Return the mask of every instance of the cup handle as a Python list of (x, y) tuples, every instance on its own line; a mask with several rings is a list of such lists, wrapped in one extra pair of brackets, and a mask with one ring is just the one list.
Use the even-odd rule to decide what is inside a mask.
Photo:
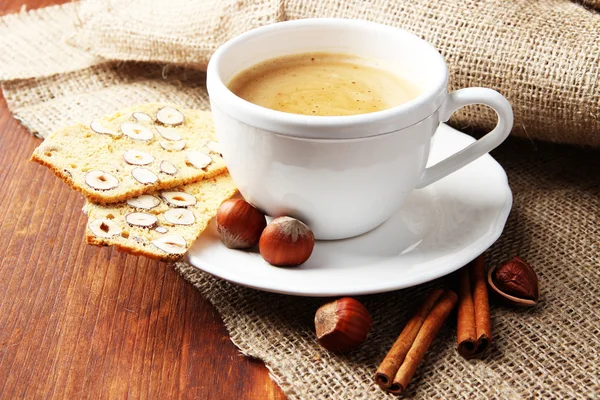
[(440, 109), (440, 122), (446, 122), (455, 111), (467, 105), (476, 104), (488, 105), (498, 114), (498, 121), (496, 127), (490, 132), (464, 149), (425, 169), (416, 188), (423, 188), (454, 172), (477, 159), (495, 148), (503, 142), (509, 134), (513, 125), (513, 112), (510, 103), (499, 93), (493, 89), (475, 87), (457, 90), (449, 94), (445, 102)]

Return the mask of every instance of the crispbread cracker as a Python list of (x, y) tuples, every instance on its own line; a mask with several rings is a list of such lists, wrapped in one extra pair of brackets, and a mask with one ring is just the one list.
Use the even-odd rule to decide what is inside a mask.
[[(129, 203), (135, 203), (139, 198), (131, 199), (127, 202), (108, 205), (100, 205), (88, 202), (84, 207), (84, 211), (88, 217), (88, 221), (86, 229), (86, 240), (88, 244), (99, 245), (113, 245), (122, 250), (131, 254), (142, 255), (155, 259), (166, 261), (179, 259), (183, 255), (206, 228), (211, 219), (215, 216), (221, 203), (234, 195), (237, 190), (235, 185), (229, 174), (225, 173), (216, 177), (210, 178), (194, 183), (171, 189), (155, 192), (151, 194), (156, 200), (151, 200), (156, 206), (150, 209), (131, 206)], [(175, 253), (166, 252), (155, 245), (153, 241), (172, 235), (184, 238), (185, 245)], [(191, 195), (195, 198), (196, 204), (185, 207), (180, 207), (169, 205), (162, 195), (175, 192), (184, 192)], [(189, 225), (173, 224), (167, 220), (166, 213), (173, 210), (178, 211), (183, 209), (188, 216), (190, 211), (194, 217), (194, 222)], [(129, 224), (126, 218), (133, 213), (143, 213), (152, 221), (156, 217), (156, 222), (148, 227)], [(106, 236), (110, 231), (111, 237), (100, 237), (94, 232), (98, 232)], [(103, 222), (106, 226), (101, 227)]]
[[(184, 109), (175, 105), (163, 104), (146, 104), (132, 107), (94, 121), (88, 125), (79, 124), (60, 129), (49, 136), (34, 152), (31, 159), (51, 169), (58, 177), (83, 194), (90, 201), (102, 204), (116, 203), (145, 193), (198, 181), (218, 175), (226, 171), (226, 166), (216, 146), (214, 130), (210, 112)], [(178, 125), (162, 124), (156, 115), (161, 109), (170, 110), (174, 109), (184, 114), (183, 122), (179, 123), (176, 112), (174, 117), (168, 113), (159, 114), (161, 119)], [(136, 120), (133, 113), (144, 113), (135, 115), (147, 116), (145, 120)], [(172, 149), (181, 146), (185, 142), (183, 150)], [(97, 133), (94, 129), (113, 133)]]

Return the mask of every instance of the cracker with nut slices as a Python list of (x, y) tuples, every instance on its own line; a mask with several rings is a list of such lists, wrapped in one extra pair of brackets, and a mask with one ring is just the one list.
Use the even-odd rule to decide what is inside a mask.
[(117, 204), (101, 205), (87, 202), (83, 209), (88, 218), (86, 230), (86, 243), (94, 245), (103, 246), (112, 245), (123, 251), (130, 253), (164, 261), (174, 261), (182, 257), (206, 228), (211, 220), (215, 216), (220, 205), (235, 194), (237, 189), (229, 174), (226, 173), (215, 177), (179, 187), (142, 195)]
[(89, 125), (79, 124), (60, 129), (49, 136), (34, 152), (30, 159), (51, 169), (55, 175), (83, 194), (87, 200), (101, 204), (118, 203), (142, 194), (194, 182), (221, 174), (227, 170), (216, 141), (211, 112), (185, 109), (176, 105), (164, 104), (146, 104), (132, 107), (93, 121)]

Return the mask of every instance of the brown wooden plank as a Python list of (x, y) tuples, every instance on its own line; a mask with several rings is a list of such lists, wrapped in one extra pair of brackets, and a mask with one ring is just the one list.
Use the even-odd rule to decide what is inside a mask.
[[(281, 391), (268, 377), (267, 371), (261, 363), (242, 356), (232, 344), (214, 307), (166, 264), (117, 252), (111, 249), (86, 246), (84, 238), (85, 218), (80, 211), (84, 200), (41, 166), (28, 162), (30, 154), (41, 141), (33, 137), (10, 115), (3, 98), (0, 97), (0, 287), (0, 398), (32, 398), (127, 397), (227, 399), (284, 399)], [(24, 2), (29, 9), (66, 1), (46, 0), (7, 0), (0, 2), (0, 14), (18, 11)]]

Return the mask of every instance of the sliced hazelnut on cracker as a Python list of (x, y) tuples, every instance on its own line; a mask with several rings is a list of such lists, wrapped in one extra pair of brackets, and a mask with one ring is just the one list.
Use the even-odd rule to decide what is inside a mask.
[(154, 228), (154, 230), (162, 234), (167, 233), (168, 231), (168, 229), (162, 226), (157, 226), (159, 227)]
[(177, 167), (172, 163), (170, 161), (165, 160), (161, 161), (160, 166), (161, 171), (167, 174), (171, 175), (175, 175), (178, 171)]
[(151, 242), (154, 246), (163, 251), (170, 254), (184, 254), (187, 250), (187, 245), (186, 241), (182, 236), (178, 235), (167, 235), (154, 240)]
[(134, 112), (132, 115), (132, 116), (136, 121), (141, 122), (151, 122), (152, 120), (152, 119), (148, 114), (141, 112)]
[(138, 168), (134, 168), (131, 172), (132, 176), (139, 182), (143, 184), (148, 184), (155, 183), (158, 179), (157, 175), (153, 172), (145, 168), (141, 167), (136, 167)]
[(151, 140), (153, 137), (152, 131), (144, 126), (137, 123), (126, 122), (126, 123), (121, 124), (120, 128), (121, 132), (132, 139), (139, 140)]
[(114, 176), (101, 170), (93, 170), (86, 173), (85, 178), (86, 184), (93, 188), (97, 190), (109, 190), (117, 187), (119, 183), (118, 179)]
[(160, 126), (155, 126), (155, 128), (160, 135), (164, 138), (171, 141), (179, 141), (183, 138), (172, 128), (171, 128)]
[(170, 151), (181, 151), (186, 146), (186, 142), (182, 140), (180, 141), (160, 141), (159, 143), (161, 147), (165, 150)]
[(189, 210), (184, 208), (174, 208), (170, 209), (164, 213), (164, 217), (167, 222), (177, 225), (192, 225), (195, 221), (195, 217), (193, 213)]
[(213, 141), (209, 141), (206, 146), (209, 150), (217, 154), (221, 155), (222, 153), (221, 148), (218, 142)]
[(151, 163), (154, 161), (154, 157), (150, 154), (142, 151), (132, 149), (125, 151), (123, 156), (126, 162), (132, 165), (146, 165)]
[(196, 204), (197, 200), (193, 195), (183, 192), (161, 192), (161, 196), (167, 203), (176, 207), (185, 207), (190, 206)]
[(135, 208), (148, 210), (157, 206), (162, 202), (157, 197), (150, 195), (142, 195), (137, 197), (127, 200), (127, 204)]
[(125, 219), (128, 224), (135, 226), (146, 227), (148, 228), (154, 226), (158, 220), (156, 216), (147, 213), (141, 212), (133, 212), (126, 215)]
[(103, 125), (101, 121), (97, 120), (95, 120), (90, 123), (89, 127), (95, 132), (101, 134), (105, 134), (113, 136), (121, 136), (121, 132), (118, 132), (108, 128)]
[(157, 112), (156, 116), (157, 120), (163, 124), (168, 125), (179, 125), (183, 123), (184, 119), (184, 115), (178, 110), (169, 106), (167, 106), (162, 108)]
[(114, 236), (119, 235), (122, 233), (121, 227), (113, 221), (109, 219), (105, 218), (101, 218), (90, 222), (89, 224), (89, 228), (94, 235), (98, 237), (106, 238), (110, 238)]
[(212, 161), (212, 158), (208, 155), (202, 152), (198, 151), (188, 151), (186, 154), (186, 159), (187, 163), (193, 166), (198, 169), (202, 169), (209, 165)]

